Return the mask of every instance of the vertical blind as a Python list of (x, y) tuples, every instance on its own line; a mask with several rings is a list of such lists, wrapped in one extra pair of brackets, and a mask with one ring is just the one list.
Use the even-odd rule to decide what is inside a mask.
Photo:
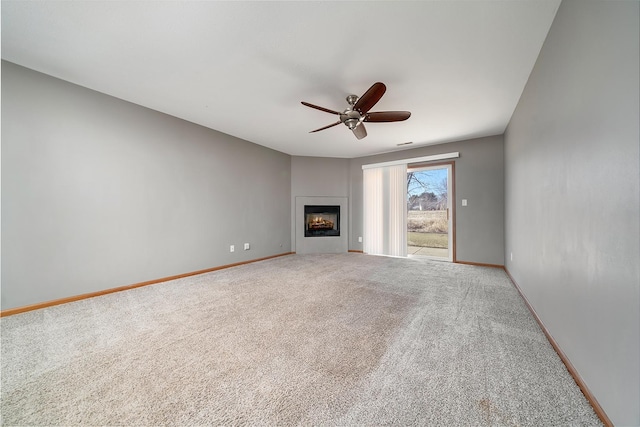
[(402, 164), (392, 165), (363, 169), (364, 192), (364, 252), (370, 254), (407, 257), (407, 236), (406, 229), (407, 207), (406, 194), (407, 164)]

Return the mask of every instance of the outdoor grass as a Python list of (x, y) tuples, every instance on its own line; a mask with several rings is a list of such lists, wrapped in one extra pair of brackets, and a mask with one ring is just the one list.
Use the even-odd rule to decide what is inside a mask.
[(448, 235), (445, 233), (430, 233), (412, 232), (408, 232), (408, 237), (407, 241), (409, 246), (427, 247), (434, 248), (448, 248)]
[(447, 212), (446, 210), (436, 211), (422, 211), (410, 210), (408, 213), (407, 229), (411, 232), (432, 233), (447, 233), (448, 229)]
[(434, 248), (448, 248), (448, 237), (447, 233), (448, 229), (447, 211), (443, 210), (437, 211), (420, 211), (410, 210), (408, 213), (408, 220), (407, 224), (408, 232), (408, 245), (412, 246)]

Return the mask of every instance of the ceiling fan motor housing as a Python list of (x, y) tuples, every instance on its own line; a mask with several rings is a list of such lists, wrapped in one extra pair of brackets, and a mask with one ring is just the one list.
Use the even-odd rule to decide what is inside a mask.
[(364, 120), (364, 116), (362, 116), (359, 112), (355, 110), (347, 109), (340, 115), (340, 119), (349, 129), (353, 130), (357, 126)]

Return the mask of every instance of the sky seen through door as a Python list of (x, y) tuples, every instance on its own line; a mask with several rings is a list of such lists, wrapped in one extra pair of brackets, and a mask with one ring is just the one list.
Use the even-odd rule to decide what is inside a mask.
[(441, 183), (447, 179), (447, 168), (440, 169), (417, 171), (409, 171), (409, 173), (413, 172), (415, 179), (413, 182), (409, 182), (407, 190), (408, 192), (408, 196), (419, 195), (427, 191), (433, 192), (439, 195), (435, 190), (433, 184)]

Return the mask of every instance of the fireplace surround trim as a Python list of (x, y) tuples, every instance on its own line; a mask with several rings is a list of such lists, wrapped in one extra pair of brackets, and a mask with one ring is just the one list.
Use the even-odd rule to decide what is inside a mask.
[[(294, 222), (295, 248), (291, 248), (297, 253), (344, 253), (348, 252), (348, 198), (339, 196), (295, 196), (295, 218)], [(323, 206), (339, 206), (340, 210), (340, 216), (339, 220), (340, 234), (339, 236), (306, 237), (305, 234), (305, 216), (304, 205)]]

